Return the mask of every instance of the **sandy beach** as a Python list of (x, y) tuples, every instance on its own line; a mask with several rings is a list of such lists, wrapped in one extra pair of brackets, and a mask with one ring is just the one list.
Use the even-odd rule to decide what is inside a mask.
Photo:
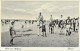
[[(1, 32), (1, 43), (2, 45), (0, 46), (5, 47), (78, 47), (79, 43), (79, 37), (77, 36), (79, 36), (78, 32), (71, 32), (73, 33), (69, 36), (65, 36), (67, 35), (65, 33), (60, 35), (59, 31), (60, 33), (60, 29), (57, 29), (56, 27), (55, 32), (56, 33), (52, 34), (49, 32), (49, 28), (47, 24), (46, 26), (47, 32), (46, 30), (47, 37), (44, 37), (40, 35), (38, 37), (39, 32), (41, 35), (41, 31), (40, 33), (36, 23), (34, 24), (29, 27), (25, 27), (21, 29), (16, 29), (21, 32), (17, 32), (16, 36), (18, 36), (14, 38), (14, 45), (10, 46), (10, 41), (11, 37), (10, 36), (9, 31)], [(65, 32), (65, 28), (64, 31), (62, 32)], [(29, 30), (31, 31), (28, 31)], [(23, 32), (22, 33), (22, 31), (23, 31)], [(26, 32), (25, 33), (25, 31), (26, 31)]]

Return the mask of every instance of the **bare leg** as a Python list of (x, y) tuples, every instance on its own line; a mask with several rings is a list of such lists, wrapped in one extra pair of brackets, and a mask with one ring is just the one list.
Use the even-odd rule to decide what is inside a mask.
[(10, 45), (13, 45), (13, 37), (10, 41)]
[(49, 33), (50, 31), (50, 26), (49, 28)]
[(45, 33), (45, 37), (47, 37), (46, 32)]

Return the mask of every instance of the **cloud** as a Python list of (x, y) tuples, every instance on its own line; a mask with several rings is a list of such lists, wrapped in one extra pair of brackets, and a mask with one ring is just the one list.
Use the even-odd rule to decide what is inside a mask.
[(23, 12), (23, 13), (27, 11), (24, 9), (12, 9), (15, 11), (19, 12)]
[(2, 9), (10, 10), (18, 12), (26, 12), (26, 10), (24, 9), (16, 8), (4, 7)]
[[(3, 14), (2, 12), (3, 16), (6, 14), (8, 18), (9, 15), (13, 16), (11, 15), (19, 17), (21, 16), (24, 17), (32, 17), (30, 18), (37, 17), (40, 11), (41, 13), (42, 11), (42, 15), (45, 17), (50, 17), (51, 13), (54, 17), (57, 16), (57, 17), (62, 14), (67, 15), (76, 15), (74, 14), (78, 15), (78, 10), (79, 8), (77, 3), (79, 2), (60, 2), (62, 1), (58, 2), (15, 2), (11, 1), (13, 2), (6, 2), (8, 3), (4, 2), (3, 1), (1, 8), (2, 6), (2, 10)], [(74, 10), (74, 11), (73, 12), (73, 10)]]
[(52, 4), (48, 3), (41, 5), (41, 7), (34, 10), (37, 12), (43, 12), (41, 11), (45, 10), (49, 12), (56, 11), (54, 10), (58, 9), (58, 7)]
[(64, 6), (60, 8), (60, 10), (64, 10), (71, 9), (79, 7), (80, 6)]
[(6, 7), (2, 7), (2, 9), (12, 10), (12, 8)]
[(54, 12), (58, 11), (71, 9), (79, 7), (78, 5), (73, 6), (75, 5), (71, 6), (73, 5), (62, 6), (55, 4), (57, 5), (55, 5), (51, 3), (48, 3), (41, 5), (41, 7), (34, 10), (37, 12), (43, 12), (43, 10), (45, 10), (49, 12)]

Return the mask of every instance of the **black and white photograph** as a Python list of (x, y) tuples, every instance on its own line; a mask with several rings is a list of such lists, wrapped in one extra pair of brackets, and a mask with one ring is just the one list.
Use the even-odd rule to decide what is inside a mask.
[(2, 1), (1, 4), (1, 19), (2, 17), (1, 22), (1, 47), (79, 47), (79, 2), (77, 1)]

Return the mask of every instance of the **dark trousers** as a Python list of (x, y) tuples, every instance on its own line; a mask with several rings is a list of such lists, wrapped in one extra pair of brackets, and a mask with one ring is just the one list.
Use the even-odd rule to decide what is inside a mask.
[(10, 41), (10, 44), (13, 44), (13, 37)]
[(73, 28), (75, 32), (75, 24), (73, 24)]
[(51, 35), (52, 33), (52, 27), (51, 29)]

